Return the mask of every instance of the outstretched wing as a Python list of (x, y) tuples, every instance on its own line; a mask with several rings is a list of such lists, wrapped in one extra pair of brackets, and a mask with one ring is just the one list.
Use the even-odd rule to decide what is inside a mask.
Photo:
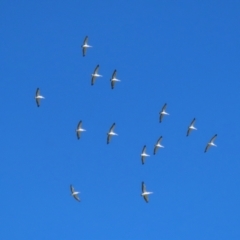
[(209, 142), (206, 147), (204, 152), (207, 152), (210, 147)]
[(189, 127), (187, 131), (187, 136), (189, 136), (189, 135), (192, 130), (190, 127)]
[(165, 103), (163, 107), (161, 112), (164, 112), (166, 110), (167, 104)]
[(217, 134), (216, 134), (211, 138), (210, 142), (213, 143), (217, 136)]
[(116, 78), (117, 70), (115, 69), (112, 75), (112, 78), (110, 79), (112, 79)]
[(148, 195), (145, 195), (143, 196), (145, 201), (148, 203)]
[(88, 41), (88, 36), (86, 36), (84, 40), (83, 45), (86, 45)]
[(37, 88), (36, 93), (36, 97), (40, 95), (40, 90), (41, 89)]
[(74, 188), (71, 184), (70, 186), (70, 190), (72, 194), (74, 192)]
[(114, 89), (115, 83), (116, 82), (111, 79), (111, 88)]
[(146, 187), (144, 182), (142, 182), (142, 193), (146, 192)]
[(40, 98), (36, 98), (36, 102), (38, 107), (40, 106)]
[(109, 132), (113, 131), (115, 126), (115, 124), (114, 122), (110, 128)]
[(107, 144), (109, 144), (112, 136), (113, 135), (107, 134), (108, 135), (107, 138)]
[(80, 199), (78, 195), (76, 194), (72, 196), (76, 199), (76, 200), (80, 202)]

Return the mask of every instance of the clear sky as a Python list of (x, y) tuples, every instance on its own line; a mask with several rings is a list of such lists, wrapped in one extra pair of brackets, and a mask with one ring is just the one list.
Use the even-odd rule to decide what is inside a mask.
[[(240, 131), (240, 47), (240, 2), (236, 0), (170, 1), (109, 1), (32, 1), (2, 0), (0, 6), (0, 75), (1, 149), (0, 172), (1, 204), (0, 239), (40, 239), (130, 239), (203, 240), (240, 239), (240, 176), (240, 152), (238, 135)], [(91, 74), (98, 63), (103, 77), (96, 80), (95, 86), (90, 86)], [(107, 132), (114, 121), (116, 125), (115, 131), (120, 135), (113, 137), (110, 145), (106, 144)], [(147, 190), (154, 192), (146, 203), (141, 195), (141, 181), (146, 182)], [(117, 69), (120, 81), (113, 91), (110, 87), (110, 78), (114, 69)], [(81, 44), (87, 34), (92, 48), (87, 51), (87, 57), (82, 56)], [(217, 146), (204, 153), (204, 147), (216, 132), (218, 136), (215, 142)], [(79, 120), (83, 120), (83, 126), (86, 130), (78, 141), (75, 130)], [(37, 86), (45, 98), (38, 109), (34, 97)], [(168, 104), (167, 110), (170, 114), (159, 124), (159, 113), (164, 103)], [(153, 146), (161, 135), (164, 147), (153, 157)], [(80, 191), (81, 203), (77, 202), (70, 194), (70, 184)], [(145, 144), (150, 155), (145, 164), (141, 164), (140, 153)], [(187, 127), (195, 116), (197, 130), (186, 137)]]

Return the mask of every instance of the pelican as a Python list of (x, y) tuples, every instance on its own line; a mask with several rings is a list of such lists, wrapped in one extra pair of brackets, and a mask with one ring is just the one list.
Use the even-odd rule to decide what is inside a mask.
[(114, 70), (113, 75), (112, 73), (112, 78), (110, 79), (111, 83), (111, 88), (114, 89), (114, 86), (116, 82), (120, 82), (120, 80), (116, 78), (117, 70)]
[(144, 145), (141, 155), (142, 164), (146, 163), (145, 162), (145, 157), (148, 157), (151, 156), (146, 153), (146, 145)]
[(80, 199), (78, 195), (80, 192), (75, 191), (73, 186), (71, 184), (70, 186), (71, 194), (76, 200), (80, 202)]
[(91, 73), (92, 78), (91, 81), (91, 85), (94, 85), (95, 81), (97, 77), (102, 77), (102, 75), (98, 74), (99, 66), (100, 65), (97, 65), (93, 73), (92, 75)]
[(195, 124), (196, 119), (194, 118), (188, 128), (187, 132), (187, 136), (189, 136), (189, 135), (192, 130), (196, 130), (198, 129), (194, 127), (194, 122)]
[(171, 115), (165, 111), (167, 106), (167, 104), (165, 103), (160, 113), (160, 123), (161, 123), (164, 115)]
[(82, 121), (79, 121), (76, 131), (77, 135), (77, 138), (80, 139), (80, 136), (81, 132), (87, 131), (86, 130), (82, 128)]
[(35, 97), (38, 108), (40, 105), (40, 100), (43, 99), (44, 99), (44, 97), (40, 95), (40, 90), (41, 89), (37, 88)]
[(155, 155), (158, 149), (159, 148), (163, 148), (165, 147), (161, 145), (162, 137), (162, 135), (158, 140), (154, 147), (154, 155)]
[(87, 55), (86, 54), (87, 47), (88, 48), (93, 47), (89, 45), (88, 44), (88, 36), (86, 36), (83, 43), (82, 47), (83, 51), (83, 56)]
[(153, 192), (147, 192), (146, 190), (146, 186), (144, 182), (142, 182), (142, 192), (141, 197), (142, 195), (144, 199), (148, 204), (148, 195), (153, 194)]
[(214, 144), (214, 140), (216, 139), (217, 135), (216, 133), (211, 139), (210, 142), (209, 141), (206, 147), (204, 152), (208, 152), (206, 151), (212, 146), (218, 147), (216, 146), (218, 145)]
[(110, 141), (112, 136), (115, 136), (113, 135), (117, 136), (118, 134), (114, 132), (115, 123), (113, 123), (108, 133), (107, 134), (107, 143), (108, 145)]

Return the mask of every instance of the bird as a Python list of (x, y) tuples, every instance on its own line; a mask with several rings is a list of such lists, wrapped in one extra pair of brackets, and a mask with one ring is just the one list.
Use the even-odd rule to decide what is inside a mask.
[(70, 186), (71, 194), (76, 200), (80, 202), (80, 199), (78, 195), (80, 192), (75, 191), (73, 186), (71, 184)]
[(195, 124), (196, 119), (194, 118), (188, 128), (187, 132), (187, 136), (189, 136), (189, 135), (192, 130), (196, 130), (198, 129), (194, 127), (194, 122)]
[(146, 163), (145, 162), (145, 157), (151, 156), (147, 154), (146, 151), (146, 146), (145, 144), (142, 150), (141, 157), (142, 164)]
[(91, 85), (94, 85), (95, 81), (97, 77), (102, 77), (102, 75), (98, 74), (99, 66), (98, 64), (94, 70), (93, 74), (91, 74), (92, 78), (91, 79)]
[(117, 136), (118, 134), (114, 132), (114, 128), (116, 124), (114, 123), (113, 123), (109, 130), (109, 132), (107, 134), (107, 144), (109, 144), (112, 136)]
[(40, 105), (40, 100), (46, 98), (40, 95), (40, 90), (41, 89), (37, 88), (35, 97), (38, 108)]
[(87, 131), (86, 130), (82, 128), (82, 121), (79, 121), (78, 125), (77, 126), (76, 132), (77, 134), (77, 138), (80, 139), (80, 136), (81, 132)]
[(161, 112), (159, 113), (160, 115), (160, 123), (161, 123), (164, 115), (171, 115), (165, 111), (167, 106), (166, 102), (162, 108)]
[(86, 36), (83, 43), (82, 48), (83, 52), (83, 56), (87, 55), (86, 54), (87, 47), (88, 48), (93, 47), (89, 45), (88, 44), (88, 36)]
[(144, 182), (142, 182), (142, 194), (141, 195), (148, 204), (148, 195), (153, 194), (153, 192), (147, 192), (146, 190), (146, 186)]
[(162, 135), (157, 141), (157, 142), (154, 147), (154, 155), (155, 155), (158, 149), (159, 148), (163, 148), (165, 147), (161, 145), (162, 137)]
[(216, 140), (217, 134), (215, 134), (207, 144), (207, 145), (204, 152), (208, 152), (206, 151), (212, 146), (213, 146), (217, 147), (216, 143), (215, 145), (214, 142), (215, 138)]
[(110, 80), (111, 82), (111, 87), (113, 90), (116, 82), (118, 82), (122, 81), (116, 78), (117, 70), (114, 70), (114, 71)]

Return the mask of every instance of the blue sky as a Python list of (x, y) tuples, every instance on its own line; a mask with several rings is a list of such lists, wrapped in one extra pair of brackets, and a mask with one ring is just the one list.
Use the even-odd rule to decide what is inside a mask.
[[(1, 151), (0, 172), (1, 202), (0, 239), (192, 239), (240, 239), (240, 194), (239, 190), (240, 152), (238, 135), (240, 131), (239, 122), (240, 56), (239, 1), (108, 1), (2, 1), (0, 5), (0, 71)], [(146, 183), (148, 190), (154, 192), (148, 204), (140, 197), (142, 180)], [(106, 144), (107, 130), (116, 121), (116, 132), (120, 135), (113, 138), (110, 144)], [(216, 140), (217, 147), (204, 154), (205, 145), (215, 133), (219, 134)], [(97, 79), (94, 86), (90, 85), (91, 74), (98, 63), (103, 78)], [(81, 45), (86, 34), (93, 48), (87, 51), (87, 57), (82, 57)], [(109, 80), (114, 69), (117, 69), (120, 81), (112, 91)], [(144, 144), (151, 155), (145, 165), (141, 164), (140, 154)], [(195, 116), (198, 130), (186, 137), (187, 126)], [(87, 130), (78, 141), (75, 130), (79, 120), (83, 120), (83, 127)], [(159, 124), (159, 113), (164, 103), (168, 104), (169, 115)], [(153, 157), (153, 146), (161, 134), (164, 147)], [(70, 195), (70, 184), (80, 191), (81, 203), (75, 201)], [(45, 97), (39, 109), (34, 99), (37, 86)]]

